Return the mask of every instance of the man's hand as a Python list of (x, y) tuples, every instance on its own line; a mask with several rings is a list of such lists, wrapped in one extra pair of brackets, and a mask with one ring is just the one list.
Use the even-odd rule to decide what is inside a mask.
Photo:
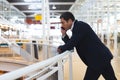
[(62, 27), (61, 26), (61, 30), (62, 36), (65, 36), (67, 31)]
[(61, 49), (59, 47), (57, 50), (58, 53), (62, 53)]

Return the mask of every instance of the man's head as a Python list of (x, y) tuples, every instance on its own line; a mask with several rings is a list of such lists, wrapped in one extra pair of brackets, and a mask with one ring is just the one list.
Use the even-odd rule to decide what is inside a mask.
[(74, 15), (70, 12), (66, 12), (64, 13), (60, 16), (62, 27), (66, 30), (70, 29), (72, 25), (72, 24), (75, 19)]

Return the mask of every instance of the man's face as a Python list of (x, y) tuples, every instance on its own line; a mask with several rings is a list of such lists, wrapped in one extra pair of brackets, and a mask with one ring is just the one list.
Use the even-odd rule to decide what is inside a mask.
[(70, 19), (67, 21), (63, 19), (65, 18), (61, 18), (61, 23), (62, 27), (66, 30), (70, 29), (72, 25), (72, 20)]

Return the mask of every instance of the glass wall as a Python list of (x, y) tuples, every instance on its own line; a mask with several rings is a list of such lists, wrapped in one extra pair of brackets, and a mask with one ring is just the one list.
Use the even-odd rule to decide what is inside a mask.
[(18, 38), (19, 36), (19, 32), (20, 28), (19, 25), (23, 26), (20, 24), (25, 24), (24, 21), (24, 20), (26, 16), (21, 12), (13, 6), (9, 4), (6, 0), (0, 0), (0, 36), (2, 36), (6, 38)]

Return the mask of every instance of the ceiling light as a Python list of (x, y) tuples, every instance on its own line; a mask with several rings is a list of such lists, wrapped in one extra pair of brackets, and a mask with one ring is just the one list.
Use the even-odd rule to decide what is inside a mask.
[(54, 5), (53, 4), (52, 9), (56, 9), (56, 6)]
[(7, 11), (9, 9), (5, 7), (4, 10)]

